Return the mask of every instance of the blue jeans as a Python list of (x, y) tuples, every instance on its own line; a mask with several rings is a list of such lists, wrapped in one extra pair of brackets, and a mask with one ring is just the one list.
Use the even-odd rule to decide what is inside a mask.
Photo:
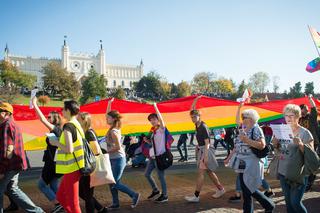
[(305, 177), (304, 182), (304, 184), (300, 184), (295, 186), (288, 184), (284, 176), (279, 174), (280, 182), (280, 183), (285, 199), (287, 210), (288, 213), (306, 213), (307, 211), (305, 207), (302, 202), (302, 198), (305, 191), (307, 181), (308, 177)]
[(152, 176), (152, 173), (154, 169), (156, 169), (160, 183), (161, 183), (162, 193), (163, 195), (167, 196), (167, 189), (165, 177), (165, 173), (164, 170), (159, 170), (156, 166), (156, 164), (155, 159), (149, 159), (145, 172), (145, 176), (147, 179), (153, 190), (154, 191), (158, 191), (158, 188)]
[(116, 183), (111, 185), (110, 186), (113, 202), (112, 203), (113, 205), (117, 205), (121, 204), (119, 202), (118, 191), (120, 191), (129, 195), (132, 199), (136, 196), (137, 196), (137, 193), (135, 192), (127, 186), (121, 183), (121, 178), (126, 165), (126, 158), (124, 157), (119, 157), (121, 158), (111, 159), (110, 159), (113, 175), (114, 178)]
[(244, 199), (243, 208), (243, 212), (246, 213), (253, 213), (254, 211), (253, 201), (252, 197), (256, 199), (265, 210), (266, 213), (272, 212), (275, 206), (275, 205), (272, 200), (267, 197), (260, 191), (258, 189), (253, 193), (247, 188), (243, 180), (243, 173), (241, 173), (239, 174), (241, 187), (243, 194), (243, 201)]
[[(241, 193), (241, 189), (240, 178), (239, 173), (236, 180), (236, 192), (237, 192)], [(262, 185), (263, 189), (268, 190), (270, 190), (270, 186), (266, 180), (267, 179), (263, 179), (262, 181)]]
[(58, 190), (58, 187), (59, 183), (58, 178), (53, 178), (51, 182), (47, 185), (44, 180), (40, 177), (39, 181), (38, 182), (38, 187), (42, 193), (46, 196), (49, 201), (54, 201), (56, 198), (56, 194)]
[[(39, 207), (37, 207), (25, 193), (19, 189), (18, 184), (19, 171), (9, 171), (4, 174), (4, 176), (2, 180), (1, 178), (0, 185), (0, 213), (3, 213), (3, 195), (6, 190), (8, 194), (18, 206), (24, 210), (25, 212), (40, 213), (45, 212)], [(11, 187), (7, 189), (7, 185), (11, 182), (12, 183)]]

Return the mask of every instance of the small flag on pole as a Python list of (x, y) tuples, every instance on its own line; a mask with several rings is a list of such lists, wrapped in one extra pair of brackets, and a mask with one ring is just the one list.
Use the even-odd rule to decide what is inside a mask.
[(320, 57), (317, 57), (317, 58), (311, 61), (307, 64), (306, 71), (310, 72), (311, 73), (315, 72), (319, 70), (320, 70)]
[(310, 26), (309, 29), (313, 40), (315, 44), (319, 49), (320, 47), (320, 35), (319, 31), (318, 33), (316, 29)]
[(239, 102), (250, 103), (251, 95), (252, 97), (252, 92), (248, 89), (247, 88), (244, 92), (242, 97), (241, 98), (237, 98), (237, 102)]

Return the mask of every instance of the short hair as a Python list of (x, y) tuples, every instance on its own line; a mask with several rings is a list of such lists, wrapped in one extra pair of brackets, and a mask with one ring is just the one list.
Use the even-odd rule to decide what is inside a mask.
[(289, 112), (289, 113), (293, 113), (296, 117), (296, 118), (300, 118), (301, 116), (301, 109), (298, 105), (294, 104), (287, 104), (284, 108), (283, 110), (283, 114), (285, 114)]
[(65, 101), (64, 104), (64, 108), (65, 110), (69, 110), (71, 114), (71, 116), (74, 116), (78, 114), (80, 110), (80, 107), (77, 102), (73, 100), (68, 100), (70, 101)]
[(199, 110), (193, 109), (195, 110), (191, 110), (190, 113), (191, 116), (196, 115), (196, 116), (200, 116), (201, 114)]
[(260, 118), (260, 117), (257, 111), (253, 109), (245, 109), (247, 110), (243, 110), (241, 114), (243, 117), (247, 117), (253, 120), (255, 124), (256, 123), (257, 123)]
[(158, 115), (156, 113), (152, 113), (148, 115), (148, 120), (151, 121), (151, 119), (158, 119)]

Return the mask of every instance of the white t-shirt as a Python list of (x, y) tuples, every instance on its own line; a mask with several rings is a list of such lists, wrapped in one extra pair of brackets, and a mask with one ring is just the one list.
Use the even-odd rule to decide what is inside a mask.
[[(155, 131), (154, 136), (154, 142), (156, 150), (156, 156), (158, 156), (162, 154), (166, 151), (165, 142), (165, 128), (161, 128), (161, 127)], [(150, 157), (154, 158), (154, 148), (152, 147), (149, 151), (149, 153)]]

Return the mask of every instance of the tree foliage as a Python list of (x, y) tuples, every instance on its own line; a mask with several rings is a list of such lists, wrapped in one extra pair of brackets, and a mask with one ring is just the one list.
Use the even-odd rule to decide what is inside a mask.
[(94, 99), (96, 96), (105, 97), (107, 93), (106, 86), (106, 80), (103, 75), (99, 75), (95, 70), (91, 69), (88, 74), (88, 76), (83, 78), (82, 83), (81, 89), (82, 91), (82, 95), (80, 99), (80, 103), (83, 104), (84, 104), (90, 99)]
[(266, 91), (268, 84), (269, 86), (270, 80), (268, 73), (264, 72), (256, 72), (258, 73), (255, 73), (250, 77), (249, 82), (250, 88), (254, 91), (252, 92), (259, 93), (264, 93)]
[(119, 86), (111, 95), (111, 97), (112, 97), (123, 100), (124, 98), (125, 100), (126, 96), (125, 92), (122, 87)]
[(308, 95), (310, 94), (314, 95), (314, 83), (313, 82), (309, 82), (305, 84), (305, 88), (304, 93)]
[(163, 95), (163, 91), (161, 83), (161, 76), (155, 72), (153, 71), (142, 77), (138, 82), (134, 83), (134, 88), (135, 90), (138, 94), (141, 97), (154, 99), (159, 98)]
[(42, 106), (43, 106), (49, 103), (50, 102), (50, 98), (48, 96), (42, 95), (43, 96), (39, 96), (38, 101)]
[(302, 90), (302, 86), (300, 81), (296, 83), (295, 84), (293, 87), (290, 87), (290, 92), (289, 90), (288, 97), (291, 98), (298, 98), (303, 96)]
[(67, 98), (78, 99), (78, 98), (80, 94), (80, 83), (77, 81), (74, 73), (69, 73), (66, 69), (62, 68), (60, 64), (54, 62), (50, 62), (44, 67), (43, 67), (42, 71), (44, 75), (43, 78), (43, 84), (45, 92), (46, 92), (52, 96), (61, 95), (62, 99)]
[(217, 94), (225, 94), (229, 93), (229, 94), (233, 93), (235, 89), (232, 81), (228, 79), (223, 78), (219, 78), (221, 79), (216, 80), (211, 83), (212, 91), (213, 92)]
[(278, 93), (280, 86), (279, 87), (280, 81), (280, 80), (279, 76), (274, 76), (272, 77), (273, 91), (274, 93)]
[(213, 80), (216, 78), (216, 74), (211, 72), (199, 72), (193, 77), (192, 84), (192, 92), (200, 94), (212, 92), (212, 90), (211, 88)]
[(177, 94), (176, 96), (177, 98), (189, 96), (191, 95), (191, 86), (188, 82), (184, 81), (181, 81), (177, 86)]
[(3, 100), (11, 102), (19, 95), (21, 89), (23, 88), (27, 88), (31, 89), (34, 85), (36, 81), (36, 76), (25, 73), (21, 71), (15, 66), (8, 62), (4, 60), (0, 62), (0, 98)]

